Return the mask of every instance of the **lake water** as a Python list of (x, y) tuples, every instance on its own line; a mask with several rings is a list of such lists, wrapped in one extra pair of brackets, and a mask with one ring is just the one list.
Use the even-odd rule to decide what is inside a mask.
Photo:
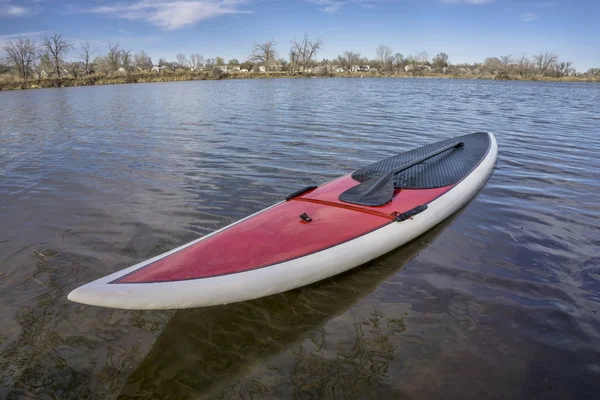
[[(600, 384), (600, 84), (418, 79), (288, 79), (185, 82), (0, 92), (0, 398), (73, 399), (120, 398), (124, 399), (441, 398), (599, 398)], [(367, 265), (318, 284), (263, 299), (218, 307), (180, 311), (140, 312), (103, 309), (70, 303), (65, 297), (75, 287), (188, 242), (276, 202), (300, 187), (324, 182), (382, 158), (444, 138), (484, 130), (496, 133), (500, 151), (495, 173), (474, 200), (457, 215), (415, 241)]]

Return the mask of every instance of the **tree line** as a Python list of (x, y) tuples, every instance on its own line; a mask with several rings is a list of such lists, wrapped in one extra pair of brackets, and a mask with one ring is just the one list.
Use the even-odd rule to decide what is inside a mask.
[[(586, 75), (600, 76), (600, 68), (593, 68), (581, 75), (574, 69), (572, 62), (560, 60), (558, 55), (549, 51), (542, 51), (530, 57), (524, 54), (519, 56), (508, 55), (488, 58), (481, 63), (463, 64), (451, 64), (448, 55), (442, 52), (430, 59), (427, 51), (411, 55), (395, 54), (389, 46), (381, 45), (375, 49), (375, 58), (370, 59), (355, 51), (345, 51), (332, 60), (317, 58), (323, 49), (325, 38), (313, 38), (306, 33), (301, 39), (293, 39), (285, 57), (280, 56), (275, 39), (254, 45), (250, 54), (242, 62), (234, 58), (227, 61), (221, 57), (207, 58), (198, 53), (187, 55), (180, 53), (173, 62), (163, 58), (154, 63), (150, 55), (142, 50), (136, 53), (122, 47), (117, 43), (108, 42), (106, 53), (95, 55), (87, 41), (77, 47), (55, 32), (52, 36), (44, 37), (40, 44), (24, 36), (8, 41), (4, 47), (5, 57), (0, 60), (0, 73), (12, 73), (25, 80), (34, 77), (40, 78), (90, 75), (99, 72), (105, 73), (155, 71), (183, 69), (194, 70), (211, 70), (228, 66), (240, 71), (260, 71), (264, 72), (281, 71), (292, 74), (321, 71), (329, 73), (340, 72), (377, 71), (383, 73), (396, 73), (447, 72), (478, 74), (486, 73), (501, 77), (518, 76), (525, 78), (536, 76), (557, 77)], [(74, 53), (77, 61), (66, 61)]]

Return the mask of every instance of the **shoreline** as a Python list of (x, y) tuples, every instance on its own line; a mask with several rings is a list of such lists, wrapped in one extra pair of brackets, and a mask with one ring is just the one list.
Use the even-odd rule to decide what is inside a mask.
[(161, 74), (142, 73), (132, 74), (113, 74), (109, 75), (99, 74), (81, 77), (50, 78), (36, 79), (25, 81), (16, 79), (0, 80), (0, 91), (23, 90), (46, 88), (58, 88), (82, 86), (89, 86), (136, 83), (175, 82), (205, 80), (259, 79), (304, 78), (391, 78), (408, 79), (412, 78), (421, 79), (433, 78), (446, 79), (484, 80), (508, 80), (554, 82), (585, 82), (600, 83), (600, 77), (563, 77), (559, 78), (545, 77), (531, 77), (525, 78), (517, 76), (506, 76), (499, 78), (492, 75), (479, 75), (431, 73), (418, 74), (396, 73), (347, 73), (325, 74), (321, 73), (313, 74), (299, 74), (291, 75), (286, 72), (258, 73), (251, 72), (241, 73), (187, 72), (173, 72)]

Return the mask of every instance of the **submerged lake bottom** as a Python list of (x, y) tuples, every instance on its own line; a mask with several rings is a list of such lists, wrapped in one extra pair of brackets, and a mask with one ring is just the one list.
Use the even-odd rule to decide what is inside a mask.
[[(0, 93), (0, 355), (0, 399), (159, 399), (405, 398), (596, 399), (600, 391), (600, 185), (599, 87), (591, 83), (513, 82), (429, 79), (279, 79), (269, 80), (184, 82), (71, 88)], [(75, 287), (174, 248), (269, 206), (301, 187), (320, 184), (381, 159), (434, 141), (477, 131), (494, 132), (500, 149), (495, 171), (478, 195), (457, 213), (421, 237), (366, 265), (313, 285), (261, 299), (214, 307), (174, 311), (124, 311), (85, 306), (69, 302), (65, 297)]]

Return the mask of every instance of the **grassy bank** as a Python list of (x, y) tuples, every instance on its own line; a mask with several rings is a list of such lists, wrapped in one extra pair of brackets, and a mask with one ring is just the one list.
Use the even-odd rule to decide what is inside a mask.
[(162, 82), (205, 80), (238, 79), (290, 78), (323, 77), (343, 77), (348, 78), (371, 77), (418, 78), (472, 79), (545, 81), (558, 82), (600, 82), (600, 77), (596, 76), (579, 77), (575, 76), (556, 78), (536, 76), (526, 78), (517, 76), (497, 76), (486, 74), (458, 74), (424, 73), (419, 74), (405, 73), (392, 74), (380, 73), (339, 73), (297, 74), (292, 76), (286, 72), (258, 73), (224, 73), (217, 71), (208, 72), (194, 71), (177, 71), (157, 74), (153, 73), (107, 74), (96, 74), (80, 77), (47, 78), (23, 80), (12, 76), (0, 77), (0, 90), (15, 90), (44, 88), (99, 85), (133, 83)]

